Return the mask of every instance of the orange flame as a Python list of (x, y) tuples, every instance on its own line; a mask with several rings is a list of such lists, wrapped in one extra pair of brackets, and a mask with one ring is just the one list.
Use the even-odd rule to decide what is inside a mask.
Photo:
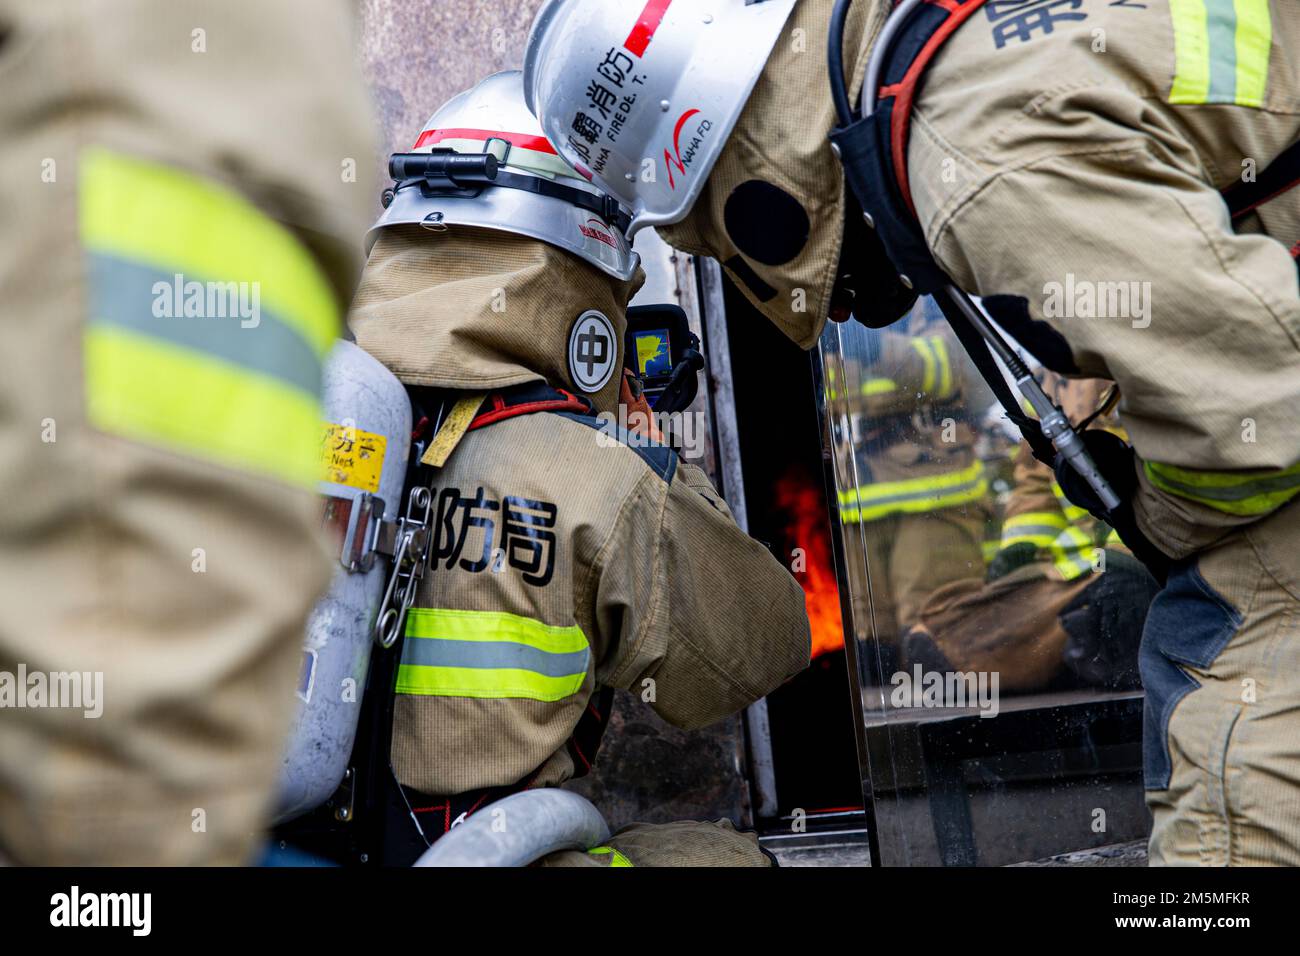
[(840, 650), (844, 642), (838, 588), (832, 559), (827, 507), (820, 485), (814, 482), (803, 468), (792, 466), (774, 485), (775, 507), (787, 516), (786, 535), (789, 553), (795, 555), (794, 572), (805, 593), (806, 606), (811, 628), (813, 658)]

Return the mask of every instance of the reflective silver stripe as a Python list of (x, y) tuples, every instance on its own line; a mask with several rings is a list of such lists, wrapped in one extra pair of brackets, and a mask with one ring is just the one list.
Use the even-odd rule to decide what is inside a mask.
[(405, 665), (485, 669), (520, 669), (551, 677), (565, 677), (586, 673), (590, 659), (590, 649), (564, 653), (550, 653), (525, 644), (501, 641), (465, 641), (434, 638), (413, 637), (408, 635), (405, 641), (401, 663)]
[[(158, 317), (153, 314), (156, 282), (168, 285), (167, 298), (171, 298), (176, 275), (160, 272), (156, 267), (98, 252), (89, 252), (92, 321), (107, 324), (212, 356), (247, 370), (280, 380), (313, 396), (319, 394), (321, 385), (321, 362), (311, 345), (296, 330), (259, 305), (257, 326), (242, 327), (240, 316), (188, 317), (184, 316)], [(182, 281), (225, 283), (205, 277), (185, 276)]]
[(1054, 541), (1060, 534), (1062, 529), (1058, 526), (1036, 525), (1025, 524), (1003, 528), (1003, 541), (1018, 538), (1038, 538), (1049, 542)]

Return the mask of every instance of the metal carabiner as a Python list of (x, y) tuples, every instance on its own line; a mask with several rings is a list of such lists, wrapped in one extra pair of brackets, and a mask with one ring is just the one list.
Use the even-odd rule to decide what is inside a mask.
[(374, 634), (378, 644), (385, 649), (392, 647), (401, 633), (408, 609), (414, 604), (419, 582), (422, 578), (430, 556), (432, 538), (429, 526), (432, 504), (432, 492), (428, 487), (416, 486), (410, 490), (406, 513), (398, 522), (399, 528), (392, 556), (394, 565), (376, 621)]

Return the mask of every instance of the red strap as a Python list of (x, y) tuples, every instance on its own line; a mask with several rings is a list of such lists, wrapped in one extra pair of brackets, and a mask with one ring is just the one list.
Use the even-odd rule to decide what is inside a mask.
[(583, 763), (586, 773), (590, 773), (592, 769), (591, 763), (581, 749), (576, 738), (571, 738), (569, 742), (573, 750)]
[(471, 421), (468, 430), (473, 430), (521, 415), (544, 411), (558, 412), (562, 411), (583, 412), (589, 411), (589, 405), (565, 390), (556, 390), (566, 398), (521, 403), (513, 405), (507, 405), (503, 397), (498, 394), (490, 396), (494, 407), (486, 412), (481, 412)]
[(428, 416), (422, 416), (413, 429), (411, 436), (411, 441), (415, 442), (421, 439), (431, 424)]
[(977, 10), (984, 5), (985, 0), (928, 0), (932, 3), (949, 11), (950, 15), (928, 40), (899, 83), (880, 88), (880, 98), (895, 96), (895, 101), (891, 118), (891, 150), (894, 167), (901, 194), (909, 210), (915, 215), (907, 172), (906, 157), (912, 107), (919, 82), (932, 59), (946, 40)]

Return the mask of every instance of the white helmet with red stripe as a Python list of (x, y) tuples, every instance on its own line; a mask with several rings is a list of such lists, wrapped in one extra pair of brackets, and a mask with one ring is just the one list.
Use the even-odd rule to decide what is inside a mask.
[(689, 212), (736, 122), (794, 5), (796, 0), (546, 0), (533, 24), (525, 57), (524, 84), (528, 104), (563, 157), (633, 210), (629, 236), (643, 227), (678, 222)]
[(392, 155), (389, 170), (397, 184), (384, 212), (365, 237), (367, 254), (384, 227), (415, 223), (436, 230), (465, 226), (508, 232), (546, 242), (571, 253), (622, 281), (632, 277), (640, 261), (627, 240), (628, 211), (569, 166), (557, 153), (524, 103), (520, 71), (505, 71), (490, 76), (450, 100), (430, 118), (411, 152)]

